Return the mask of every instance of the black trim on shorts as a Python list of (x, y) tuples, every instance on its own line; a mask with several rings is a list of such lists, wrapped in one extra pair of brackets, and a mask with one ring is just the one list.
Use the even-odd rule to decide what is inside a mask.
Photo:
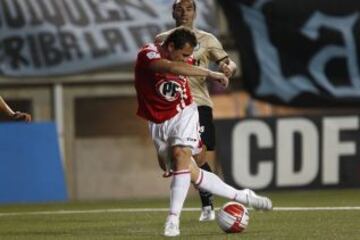
[(198, 106), (199, 118), (200, 125), (201, 129), (200, 134), (202, 142), (206, 145), (207, 149), (207, 150), (212, 151), (215, 149), (215, 127), (213, 121), (213, 117), (212, 108), (208, 106)]

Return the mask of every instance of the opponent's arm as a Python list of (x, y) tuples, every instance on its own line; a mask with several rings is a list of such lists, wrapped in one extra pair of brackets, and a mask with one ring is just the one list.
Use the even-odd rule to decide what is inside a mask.
[(224, 49), (221, 43), (214, 35), (208, 33), (207, 44), (208, 42), (207, 49), (209, 52), (210, 60), (215, 62), (217, 63), (219, 67), (219, 71), (223, 72), (228, 78), (232, 77), (235, 73), (237, 69), (237, 66), (235, 62), (230, 59), (230, 58)]
[(222, 72), (229, 78), (231, 77), (236, 73), (237, 67), (236, 63), (233, 61), (228, 57), (226, 57), (226, 58), (222, 60), (218, 63), (219, 65), (219, 70)]
[(154, 43), (156, 45), (161, 45), (162, 44), (164, 40), (162, 36), (160, 35), (162, 34), (158, 34), (155, 38)]

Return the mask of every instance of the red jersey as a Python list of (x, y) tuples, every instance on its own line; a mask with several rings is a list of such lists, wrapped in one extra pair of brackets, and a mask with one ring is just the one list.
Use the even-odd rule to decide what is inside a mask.
[(148, 68), (151, 62), (159, 60), (163, 58), (160, 53), (159, 49), (153, 43), (145, 46), (139, 51), (137, 58), (135, 68), (135, 86), (137, 94), (138, 104), (137, 115), (155, 123), (161, 123), (171, 118), (187, 106), (192, 103), (192, 98), (189, 85), (188, 77), (171, 74), (155, 73)]

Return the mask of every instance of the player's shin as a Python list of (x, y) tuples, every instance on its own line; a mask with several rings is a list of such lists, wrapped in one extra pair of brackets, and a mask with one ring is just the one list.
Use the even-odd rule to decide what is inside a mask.
[(200, 169), (199, 172), (196, 182), (194, 184), (197, 188), (210, 192), (216, 195), (230, 199), (232, 199), (235, 197), (236, 193), (237, 190), (223, 182), (219, 177), (212, 173)]
[[(212, 194), (210, 192), (204, 191), (200, 189), (199, 191), (200, 199), (201, 197), (202, 207), (205, 207), (210, 206), (213, 210), (212, 198)], [(206, 161), (201, 167), (201, 169), (206, 170), (208, 172), (212, 172), (210, 167), (208, 163)]]
[(182, 170), (174, 172), (173, 171), (172, 183), (171, 181), (170, 190), (170, 212), (169, 214), (177, 217), (178, 219), (180, 216), (180, 214), (190, 186), (190, 171), (188, 170)]
[(198, 170), (200, 171), (198, 175), (197, 179), (195, 183), (195, 186), (206, 191), (208, 191), (216, 195), (230, 199), (254, 208), (260, 210), (272, 210), (272, 201), (267, 197), (262, 196), (258, 195), (250, 189), (238, 190), (228, 185), (222, 181), (219, 177), (212, 173), (202, 170)]

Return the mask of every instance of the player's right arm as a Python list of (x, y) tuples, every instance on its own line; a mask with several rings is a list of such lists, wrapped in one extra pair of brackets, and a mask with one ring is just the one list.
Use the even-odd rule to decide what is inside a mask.
[(170, 73), (178, 75), (190, 76), (194, 76), (209, 77), (214, 80), (219, 82), (225, 87), (227, 87), (229, 82), (228, 78), (223, 73), (219, 72), (215, 72), (205, 68), (192, 65), (182, 62), (176, 62), (165, 59), (159, 59), (156, 61), (152, 61), (148, 66), (151, 71), (159, 73)]

